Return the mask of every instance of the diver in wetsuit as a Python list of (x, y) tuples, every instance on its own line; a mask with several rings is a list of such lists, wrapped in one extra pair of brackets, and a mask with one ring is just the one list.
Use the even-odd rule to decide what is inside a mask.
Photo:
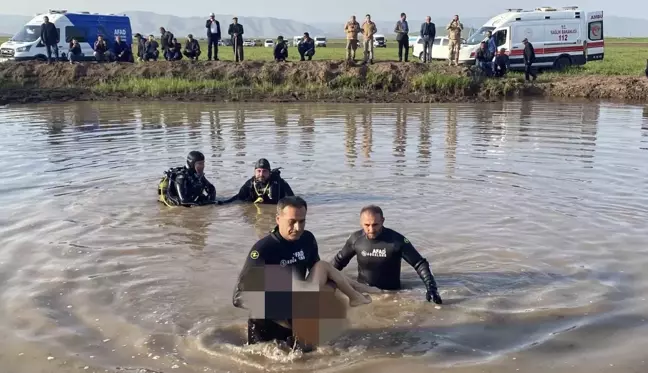
[(332, 261), (333, 266), (340, 271), (347, 266), (353, 256), (357, 255), (358, 267), (358, 282), (384, 290), (397, 290), (401, 288), (400, 277), (402, 258), (413, 267), (426, 286), (426, 300), (442, 305), (442, 300), (438, 293), (437, 285), (428, 263), (405, 237), (399, 233), (383, 226), (384, 220), (382, 208), (372, 205), (362, 208), (360, 215), (362, 229), (351, 234), (343, 248), (336, 254)]
[(257, 161), (255, 165), (255, 174), (252, 178), (248, 179), (244, 185), (239, 190), (238, 194), (223, 202), (228, 203), (236, 201), (252, 202), (262, 204), (276, 204), (283, 198), (289, 196), (295, 196), (290, 186), (280, 175), (280, 170), (276, 169), (272, 170), (267, 159), (262, 158)]
[(187, 155), (186, 166), (173, 168), (165, 172), (165, 176), (160, 182), (158, 191), (159, 197), (159, 201), (169, 206), (183, 206), (187, 207), (191, 206), (213, 204), (220, 204), (216, 199), (216, 188), (206, 178), (204, 174), (204, 164), (205, 156), (200, 152), (196, 151), (192, 151)]
[[(371, 298), (367, 297), (353, 289), (346, 278), (329, 263), (320, 260), (317, 243), (313, 234), (305, 229), (307, 208), (307, 204), (301, 197), (291, 196), (280, 200), (277, 206), (276, 226), (270, 233), (255, 244), (248, 254), (233, 293), (233, 303), (235, 307), (249, 310), (253, 313), (248, 320), (248, 344), (272, 341), (283, 342), (292, 347), (299, 347), (306, 352), (313, 348), (298, 341), (293, 332), (293, 298), (294, 292), (293, 273), (299, 281), (316, 282), (319, 286), (319, 290), (324, 290), (330, 281), (347, 296), (352, 307), (371, 302)], [(263, 309), (262, 314), (255, 314), (260, 304)], [(313, 314), (309, 319), (319, 317)], [(330, 286), (327, 290), (333, 290)]]

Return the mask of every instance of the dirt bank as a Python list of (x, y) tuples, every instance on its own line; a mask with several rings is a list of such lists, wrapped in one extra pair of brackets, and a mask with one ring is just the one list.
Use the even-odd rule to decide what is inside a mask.
[(60, 63), (49, 65), (35, 62), (7, 63), (0, 64), (0, 104), (47, 101), (90, 100), (133, 98), (215, 101), (267, 101), (392, 102), (421, 102), (491, 100), (506, 96), (539, 96), (580, 97), (600, 99), (620, 99), (643, 102), (648, 101), (648, 79), (642, 77), (566, 75), (552, 78), (542, 77), (534, 84), (525, 84), (519, 75), (503, 79), (484, 79), (472, 77), (467, 69), (447, 66), (441, 63), (428, 65), (417, 62), (403, 63), (381, 62), (368, 66), (337, 61), (319, 61), (278, 63), (258, 61), (248, 61), (238, 64), (231, 62), (160, 62), (144, 64), (76, 64)]

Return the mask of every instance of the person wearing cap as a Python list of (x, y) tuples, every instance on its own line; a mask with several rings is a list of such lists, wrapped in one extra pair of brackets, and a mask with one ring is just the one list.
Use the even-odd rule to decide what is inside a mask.
[(192, 34), (189, 34), (186, 41), (183, 55), (193, 61), (199, 60), (198, 59), (201, 53), (200, 46), (200, 45), (196, 39), (194, 39)]
[(278, 36), (277, 41), (277, 43), (274, 48), (274, 58), (276, 62), (285, 62), (288, 57), (288, 49), (285, 41), (283, 37), (284, 36)]
[(228, 32), (231, 38), (234, 53), (236, 62), (242, 62), (244, 58), (243, 45), (243, 39), (244, 29), (242, 25), (238, 23), (238, 18), (233, 16), (233, 22), (229, 25)]
[(219, 21), (215, 19), (215, 14), (210, 12), (210, 18), (206, 22), (207, 35), (208, 45), (208, 50), (207, 59), (210, 60), (212, 59), (212, 49), (213, 53), (214, 61), (218, 61), (218, 43), (221, 39), (221, 30)]
[(223, 202), (228, 203), (236, 201), (252, 202), (256, 204), (277, 204), (282, 198), (290, 196), (295, 196), (290, 186), (280, 175), (280, 169), (271, 169), (268, 159), (261, 158), (255, 164), (254, 169), (255, 175), (247, 180), (244, 185), (240, 188), (238, 194)]
[(185, 167), (178, 167), (167, 170), (158, 187), (158, 200), (168, 206), (183, 206), (187, 207), (214, 204), (219, 204), (216, 200), (216, 188), (206, 178), (204, 174), (205, 158), (202, 152), (196, 151), (192, 151), (187, 155)]
[(532, 65), (535, 61), (535, 51), (533, 45), (529, 42), (527, 38), (522, 41), (525, 46), (523, 53), (523, 57), (525, 68), (525, 80), (529, 82), (531, 76), (535, 82), (537, 76), (533, 70)]

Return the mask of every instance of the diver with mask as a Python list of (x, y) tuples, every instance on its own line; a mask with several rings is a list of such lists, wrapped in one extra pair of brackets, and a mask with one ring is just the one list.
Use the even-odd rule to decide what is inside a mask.
[(220, 204), (216, 199), (216, 188), (206, 178), (204, 174), (205, 158), (201, 152), (197, 151), (191, 151), (187, 156), (186, 165), (182, 167), (171, 168), (165, 172), (165, 176), (161, 179), (158, 189), (159, 201), (168, 206), (183, 206), (187, 207), (214, 204)]
[(236, 201), (252, 202), (256, 204), (277, 204), (282, 198), (295, 195), (289, 185), (280, 175), (280, 169), (271, 169), (268, 159), (261, 158), (255, 164), (255, 175), (246, 181), (246, 183), (240, 188), (239, 193), (222, 203), (228, 203)]

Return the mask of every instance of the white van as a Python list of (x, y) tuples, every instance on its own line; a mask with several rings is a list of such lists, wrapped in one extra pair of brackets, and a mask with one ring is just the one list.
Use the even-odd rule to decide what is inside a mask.
[(381, 34), (375, 34), (373, 44), (375, 48), (386, 48), (387, 46), (385, 36)]
[(303, 38), (303, 36), (294, 36), (293, 41), (293, 46), (296, 47), (297, 47), (299, 43)]
[(54, 24), (59, 34), (59, 57), (66, 60), (69, 49), (69, 44), (74, 37), (79, 43), (82, 50), (81, 60), (94, 60), (94, 54), (93, 47), (98, 35), (103, 36), (110, 49), (116, 36), (120, 36), (130, 47), (132, 43), (132, 31), (129, 17), (125, 16), (91, 14), (87, 12), (69, 13), (65, 10), (51, 10), (47, 13), (38, 15), (28, 22), (8, 41), (0, 45), (0, 62), (12, 61), (38, 60), (47, 61), (46, 49), (41, 40), (41, 27), (44, 15), (48, 17), (50, 22)]
[(326, 47), (327, 45), (327, 38), (322, 36), (316, 36), (314, 39), (315, 46), (318, 47)]
[(547, 7), (526, 11), (519, 9), (510, 9), (505, 13), (495, 16), (469, 38), (460, 50), (460, 63), (473, 64), (476, 52), (480, 44), (486, 37), (486, 32), (491, 31), (497, 39), (497, 49), (505, 48), (510, 57), (510, 69), (524, 69), (523, 58), (524, 45), (521, 40), (527, 38), (534, 47), (536, 56), (535, 67), (560, 69), (573, 65), (583, 65), (589, 61), (603, 60), (604, 54), (603, 11), (584, 12), (577, 7), (566, 7), (559, 9)]

